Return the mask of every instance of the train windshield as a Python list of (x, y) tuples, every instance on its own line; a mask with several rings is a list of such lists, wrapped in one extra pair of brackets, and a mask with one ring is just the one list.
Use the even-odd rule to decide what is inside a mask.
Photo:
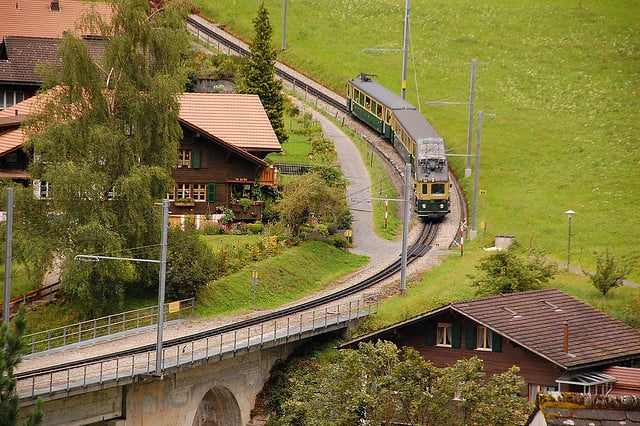
[(445, 185), (440, 183), (436, 184), (435, 183), (431, 185), (431, 193), (434, 194), (445, 194)]

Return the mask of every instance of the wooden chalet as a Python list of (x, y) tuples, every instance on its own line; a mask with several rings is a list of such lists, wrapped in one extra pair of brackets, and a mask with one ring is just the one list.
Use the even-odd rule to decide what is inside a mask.
[(340, 348), (355, 348), (361, 342), (383, 340), (391, 341), (400, 347), (409, 346), (416, 348), (424, 357), (438, 367), (455, 364), (456, 360), (475, 356), (483, 359), (487, 374), (501, 373), (514, 365), (520, 366), (520, 375), (527, 381), (521, 395), (534, 401), (538, 391), (585, 392), (595, 394), (610, 393), (616, 378), (601, 372), (609, 366), (624, 366), (640, 361), (640, 332), (556, 289), (545, 289), (456, 302), (405, 321), (359, 337), (342, 344)]
[[(223, 208), (230, 208), (234, 213), (235, 220), (252, 222), (262, 219), (263, 202), (257, 197), (262, 186), (275, 184), (275, 170), (263, 160), (269, 152), (280, 152), (281, 148), (258, 96), (254, 95), (185, 93), (179, 97), (180, 107), (179, 122), (183, 130), (183, 137), (179, 150), (179, 160), (172, 172), (176, 184), (173, 192), (166, 195), (171, 200), (170, 211), (172, 222), (185, 220), (187, 216), (193, 216), (197, 224), (222, 217)], [(39, 97), (33, 97), (0, 112), (0, 177), (5, 177), (27, 186), (31, 183), (28, 171), (28, 159), (22, 148), (26, 138), (19, 124), (29, 115)], [(37, 197), (46, 197), (46, 185), (34, 181), (34, 190)]]
[(260, 100), (258, 95), (186, 93), (180, 97), (180, 122), (184, 136), (179, 149), (179, 160), (173, 174), (176, 185), (173, 193), (167, 196), (172, 202), (170, 207), (171, 215), (178, 216), (195, 215), (196, 223), (221, 216), (223, 208), (232, 208), (236, 221), (258, 221), (262, 215), (263, 203), (257, 197), (261, 186), (275, 184), (275, 171), (263, 159), (268, 153), (281, 151), (281, 147)]

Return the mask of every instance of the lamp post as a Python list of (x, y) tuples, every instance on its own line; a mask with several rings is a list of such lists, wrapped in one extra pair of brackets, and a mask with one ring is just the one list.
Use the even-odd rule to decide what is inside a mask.
[(162, 204), (163, 208), (162, 219), (161, 246), (161, 260), (153, 259), (128, 258), (94, 255), (75, 255), (74, 260), (94, 261), (105, 260), (119, 260), (139, 262), (156, 263), (160, 263), (159, 281), (158, 304), (157, 334), (155, 371), (154, 376), (162, 378), (162, 364), (163, 362), (162, 349), (164, 318), (164, 306), (165, 292), (166, 270), (167, 242), (168, 228), (168, 212), (169, 200), (164, 199)]
[(567, 256), (567, 270), (569, 270), (570, 262), (570, 258), (571, 238), (571, 225), (572, 217), (575, 212), (572, 210), (567, 210), (565, 213), (568, 219), (568, 235)]

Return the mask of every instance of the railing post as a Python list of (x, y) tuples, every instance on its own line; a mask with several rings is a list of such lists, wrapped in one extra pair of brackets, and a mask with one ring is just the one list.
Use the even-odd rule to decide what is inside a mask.
[(97, 319), (94, 319), (93, 322), (93, 338), (95, 339), (97, 336)]

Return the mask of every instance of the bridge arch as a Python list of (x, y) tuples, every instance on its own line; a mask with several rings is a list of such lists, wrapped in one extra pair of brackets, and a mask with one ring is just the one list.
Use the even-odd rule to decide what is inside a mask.
[(199, 404), (194, 416), (192, 426), (241, 426), (241, 413), (239, 405), (235, 396), (230, 390), (222, 386), (216, 386), (208, 391), (203, 397)]

